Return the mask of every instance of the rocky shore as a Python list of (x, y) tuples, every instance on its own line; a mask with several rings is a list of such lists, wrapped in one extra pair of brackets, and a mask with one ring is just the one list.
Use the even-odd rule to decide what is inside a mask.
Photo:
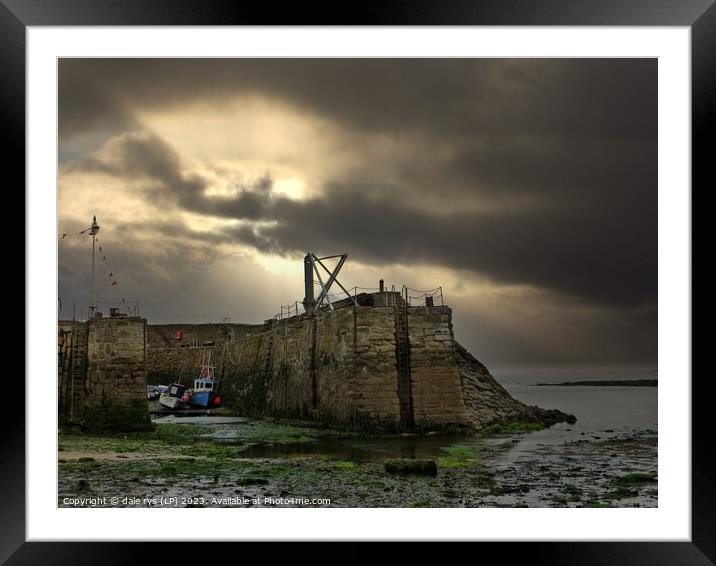
[[(590, 436), (574, 432), (567, 442), (546, 443), (553, 429), (539, 429), (539, 425), (477, 434), (441, 436), (400, 436), (392, 439), (345, 436), (341, 432), (266, 421), (215, 417), (192, 424), (183, 421), (158, 425), (154, 432), (119, 435), (62, 434), (59, 439), (59, 507), (526, 507), (653, 507), (657, 505), (656, 431), (628, 432), (604, 432)], [(419, 464), (417, 471), (404, 465), (406, 456)], [(269, 450), (259, 451), (250, 448), (276, 448), (275, 457)]]
[(512, 422), (538, 423), (544, 426), (549, 426), (562, 422), (573, 424), (577, 420), (575, 416), (556, 409), (546, 409), (532, 405), (528, 405), (516, 399), (502, 386), (495, 379), (486, 367), (465, 348), (458, 343), (454, 342), (456, 362), (459, 369), (464, 403), (471, 418), (473, 427), (478, 430), (486, 428), (496, 424), (508, 424)]

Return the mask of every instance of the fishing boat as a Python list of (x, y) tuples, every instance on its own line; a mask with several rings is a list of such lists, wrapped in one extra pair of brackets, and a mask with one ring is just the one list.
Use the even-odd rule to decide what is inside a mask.
[(147, 396), (149, 401), (158, 400), (162, 393), (168, 391), (168, 387), (164, 385), (147, 385)]
[(221, 399), (218, 393), (218, 389), (219, 381), (215, 379), (215, 366), (211, 366), (211, 352), (210, 350), (204, 354), (200, 373), (194, 381), (194, 387), (188, 391), (184, 398), (188, 404), (198, 407), (207, 408), (217, 408), (221, 406)]
[(168, 390), (162, 393), (159, 398), (159, 403), (165, 407), (174, 410), (184, 407), (184, 400), (186, 393), (186, 386), (179, 383), (173, 383), (169, 385)]

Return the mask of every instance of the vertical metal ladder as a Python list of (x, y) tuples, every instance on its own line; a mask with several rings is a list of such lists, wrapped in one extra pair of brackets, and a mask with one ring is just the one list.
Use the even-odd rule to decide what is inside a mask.
[(311, 315), (312, 319), (311, 336), (311, 357), (310, 361), (311, 383), (312, 408), (315, 412), (318, 405), (317, 360), (319, 350), (318, 337), (318, 319), (315, 313)]
[(69, 421), (72, 422), (80, 418), (85, 395), (85, 385), (87, 377), (88, 362), (87, 357), (88, 333), (88, 324), (84, 324), (73, 321), (71, 333), (71, 361), (70, 384)]
[(268, 331), (267, 339), (266, 354), (263, 363), (262, 371), (264, 378), (268, 379), (271, 375), (272, 365), (272, 356), (274, 340), (274, 330)]
[(395, 322), (396, 356), (398, 379), (398, 392), (400, 416), (400, 425), (403, 430), (412, 430), (414, 423), (411, 387), (410, 364), (410, 352), (408, 335), (407, 304), (403, 301), (397, 301), (395, 307)]

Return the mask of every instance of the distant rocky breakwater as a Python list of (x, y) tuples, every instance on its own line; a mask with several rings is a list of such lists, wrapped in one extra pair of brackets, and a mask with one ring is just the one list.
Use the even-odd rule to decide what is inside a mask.
[(535, 384), (538, 386), (596, 386), (607, 387), (611, 386), (634, 387), (658, 387), (658, 379), (636, 379), (634, 380), (591, 380), (569, 381), (552, 383), (548, 382)]

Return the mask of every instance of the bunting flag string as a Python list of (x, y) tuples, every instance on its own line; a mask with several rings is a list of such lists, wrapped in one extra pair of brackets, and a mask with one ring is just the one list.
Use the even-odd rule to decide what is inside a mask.
[[(117, 286), (118, 282), (107, 258), (107, 254), (98, 237), (96, 237), (95, 242), (99, 247), (99, 260), (106, 270), (108, 279), (112, 287)], [(68, 236), (96, 235), (99, 230), (99, 226), (96, 225), (96, 216), (92, 226), (79, 232), (74, 232), (60, 233), (60, 240), (64, 240)]]
[(108, 274), (108, 279), (111, 287), (117, 286), (118, 282), (111, 267), (106, 254), (103, 247), (100, 243), (99, 237), (98, 239), (97, 237), (96, 242), (99, 246), (99, 249), (101, 262)]
[(92, 227), (91, 227), (79, 232), (65, 233), (61, 233), (60, 236), (60, 240), (63, 240), (65, 237), (70, 236), (78, 236), (83, 235), (89, 233), (92, 229)]

